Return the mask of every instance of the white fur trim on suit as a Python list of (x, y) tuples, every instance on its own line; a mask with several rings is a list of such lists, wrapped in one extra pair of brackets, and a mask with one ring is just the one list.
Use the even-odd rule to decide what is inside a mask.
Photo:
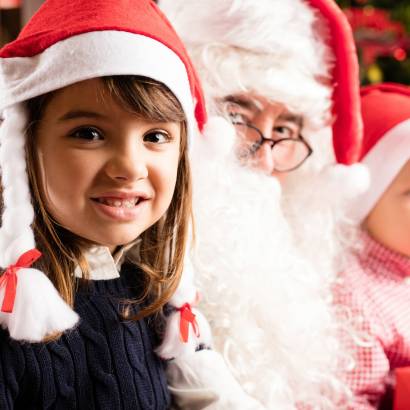
[[(410, 158), (410, 118), (389, 130), (368, 153), (361, 162), (368, 168), (370, 175), (370, 185), (368, 190), (354, 201), (352, 212), (352, 216), (358, 223), (363, 221), (378, 201), (400, 171), (400, 170)], [(384, 160), (388, 157), (388, 161)]]
[(0, 65), (0, 83), (2, 90), (0, 97), (0, 111), (8, 106), (64, 87), (74, 83), (93, 78), (112, 75), (137, 75), (149, 77), (165, 84), (174, 94), (180, 102), (188, 120), (189, 136), (195, 125), (193, 101), (186, 69), (180, 58), (162, 43), (146, 36), (120, 31), (99, 31), (81, 34), (56, 43), (38, 55), (31, 57), (19, 57), (3, 59)]
[[(31, 227), (34, 216), (26, 171), (25, 154), (25, 132), (26, 118), (23, 108), (18, 104), (5, 110), (3, 123), (0, 128), (0, 162), (2, 166), (2, 179), (4, 208), (2, 224), (0, 231), (0, 267), (5, 268), (16, 263), (19, 257), (25, 252), (35, 247), (34, 237)], [(14, 307), (12, 313), (6, 313), (0, 312), (0, 326), (8, 329), (11, 337), (17, 340), (24, 340), (32, 342), (39, 342), (46, 336), (53, 333), (63, 331), (72, 327), (77, 323), (78, 317), (62, 299), (49, 279), (41, 272), (35, 269), (23, 268), (17, 271), (18, 280)], [(0, 290), (0, 303), (4, 298), (5, 290), (3, 286)]]

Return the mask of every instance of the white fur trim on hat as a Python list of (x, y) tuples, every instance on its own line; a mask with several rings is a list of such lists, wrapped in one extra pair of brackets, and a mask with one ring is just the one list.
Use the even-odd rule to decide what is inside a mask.
[(370, 184), (369, 189), (355, 200), (352, 210), (352, 218), (359, 223), (363, 221), (378, 201), (405, 164), (410, 158), (410, 118), (389, 130), (368, 153), (360, 162), (368, 168), (370, 175)]
[(0, 111), (6, 107), (69, 85), (74, 83), (93, 78), (112, 75), (137, 75), (149, 77), (166, 85), (174, 94), (181, 104), (187, 118), (190, 136), (195, 124), (193, 99), (185, 66), (180, 57), (162, 43), (146, 36), (120, 31), (97, 31), (77, 35), (66, 39), (51, 46), (40, 54), (32, 57), (18, 57), (2, 59), (0, 67), (0, 83), (3, 92), (0, 96)]

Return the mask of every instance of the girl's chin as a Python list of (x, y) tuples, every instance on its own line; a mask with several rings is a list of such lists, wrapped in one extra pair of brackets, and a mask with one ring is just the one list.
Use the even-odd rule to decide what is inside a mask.
[(99, 246), (110, 248), (109, 249), (112, 254), (117, 248), (128, 245), (136, 241), (142, 231), (140, 232), (119, 232), (114, 236), (112, 231), (105, 235), (97, 234), (99, 235), (83, 233), (79, 235), (88, 242), (94, 245)]

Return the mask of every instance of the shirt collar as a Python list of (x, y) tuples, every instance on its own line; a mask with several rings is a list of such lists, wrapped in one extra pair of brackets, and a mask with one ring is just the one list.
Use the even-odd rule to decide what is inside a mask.
[(388, 248), (370, 236), (367, 232), (363, 232), (361, 236), (364, 246), (363, 251), (359, 253), (359, 258), (371, 263), (375, 268), (380, 267), (385, 267), (391, 272), (393, 272), (401, 277), (406, 277), (410, 276), (410, 258)]
[[(84, 256), (88, 264), (89, 270), (89, 280), (106, 280), (119, 278), (120, 276), (119, 272), (124, 261), (127, 251), (140, 244), (141, 240), (140, 237), (134, 241), (126, 245), (121, 246), (114, 254), (111, 254), (109, 248), (105, 246), (95, 245), (91, 246), (88, 250), (84, 252)], [(76, 278), (82, 278), (83, 276), (80, 266), (77, 265), (74, 272)]]

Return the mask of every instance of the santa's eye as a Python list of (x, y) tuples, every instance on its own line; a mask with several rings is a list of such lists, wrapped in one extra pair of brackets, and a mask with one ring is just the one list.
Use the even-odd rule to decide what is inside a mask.
[(229, 119), (230, 119), (232, 123), (246, 123), (247, 121), (246, 117), (241, 113), (237, 112), (229, 112)]

